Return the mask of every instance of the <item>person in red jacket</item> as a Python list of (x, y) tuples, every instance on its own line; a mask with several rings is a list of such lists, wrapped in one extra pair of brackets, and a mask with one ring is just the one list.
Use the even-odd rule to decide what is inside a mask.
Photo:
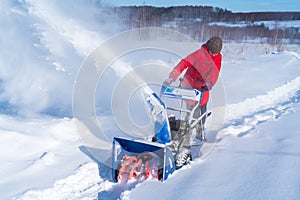
[[(182, 82), (181, 87), (186, 88), (190, 88), (197, 89), (203, 92), (202, 95), (202, 99), (199, 106), (195, 112), (193, 117), (200, 117), (202, 113), (205, 113), (207, 109), (207, 105), (209, 98), (209, 92), (217, 81), (221, 67), (222, 57), (221, 53), (222, 47), (222, 38), (215, 36), (213, 36), (199, 49), (189, 55), (185, 58), (180, 61), (170, 73), (168, 79), (164, 81), (163, 85), (169, 86), (173, 82), (181, 75), (184, 70), (186, 70)], [(204, 126), (205, 120), (205, 116), (199, 123), (196, 127), (196, 138), (202, 140), (204, 132)], [(195, 106), (195, 102), (187, 101), (187, 109), (191, 110)], [(187, 147), (191, 138), (191, 134), (186, 136), (184, 143)]]

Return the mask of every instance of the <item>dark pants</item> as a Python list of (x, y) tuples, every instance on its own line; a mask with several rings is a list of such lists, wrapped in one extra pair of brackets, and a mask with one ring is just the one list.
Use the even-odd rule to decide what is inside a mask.
[[(207, 111), (207, 104), (199, 106), (198, 105), (195, 111), (193, 116), (194, 118), (198, 118)], [(189, 148), (190, 144), (192, 140), (192, 131), (188, 132), (190, 133), (187, 133), (183, 141), (183, 146), (187, 148)], [(203, 129), (205, 121), (206, 121), (206, 116), (204, 116), (199, 122), (199, 128)], [(186, 107), (188, 110), (192, 110), (194, 107), (193, 105), (187, 104), (186, 103)], [(196, 135), (201, 133), (197, 133), (197, 126), (196, 129)], [(189, 115), (186, 115), (187, 119), (188, 119)], [(200, 129), (199, 131), (201, 131)]]

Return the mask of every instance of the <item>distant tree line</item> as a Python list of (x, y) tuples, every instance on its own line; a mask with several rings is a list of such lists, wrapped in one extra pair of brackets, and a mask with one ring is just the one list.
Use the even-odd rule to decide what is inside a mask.
[[(261, 12), (239, 13), (235, 13), (226, 9), (219, 8), (208, 6), (189, 6), (163, 7), (139, 6), (125, 6), (123, 7), (114, 7), (106, 8), (105, 10), (116, 17), (122, 20), (122, 24), (124, 29), (138, 28), (143, 27), (162, 27), (172, 29), (186, 34), (199, 41), (203, 41), (212, 35), (220, 35), (224, 40), (235, 41), (249, 40), (258, 38), (265, 42), (276, 44), (284, 41), (291, 43), (299, 43), (300, 39), (300, 34), (299, 27), (288, 27), (284, 28), (276, 27), (272, 29), (268, 28), (263, 22), (259, 24), (253, 22), (270, 21), (300, 20), (300, 12)], [(215, 24), (211, 22), (243, 23), (248, 24), (245, 26), (227, 26), (221, 23)]]

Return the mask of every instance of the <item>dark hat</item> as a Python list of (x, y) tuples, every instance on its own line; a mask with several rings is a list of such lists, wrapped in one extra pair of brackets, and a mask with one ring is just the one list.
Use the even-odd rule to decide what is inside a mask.
[(215, 54), (220, 53), (220, 52), (222, 48), (222, 39), (220, 37), (214, 36), (212, 37), (207, 41), (206, 45), (209, 51), (213, 54)]

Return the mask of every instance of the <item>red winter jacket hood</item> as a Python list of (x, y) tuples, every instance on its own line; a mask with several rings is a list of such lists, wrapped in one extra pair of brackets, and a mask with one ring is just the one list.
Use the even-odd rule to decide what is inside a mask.
[[(217, 81), (221, 67), (222, 55), (219, 53), (215, 55), (211, 55), (208, 50), (204, 43), (201, 48), (192, 53), (185, 58), (180, 61), (174, 69), (170, 73), (169, 77), (177, 79), (182, 72), (187, 69), (185, 74), (183, 78), (182, 87), (188, 88), (192, 88), (200, 90), (202, 86), (207, 86), (210, 91)], [(209, 97), (209, 91), (205, 91), (202, 96), (202, 101), (201, 99), (200, 105), (207, 104)], [(196, 104), (193, 102), (187, 102), (190, 104)]]

